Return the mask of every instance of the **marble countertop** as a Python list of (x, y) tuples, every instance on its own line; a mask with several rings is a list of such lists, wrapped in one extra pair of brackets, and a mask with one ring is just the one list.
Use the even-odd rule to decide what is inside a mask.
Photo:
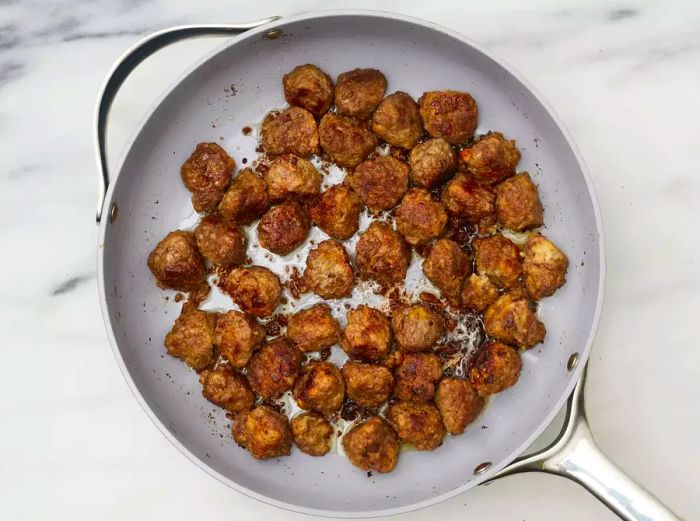
[[(97, 297), (94, 211), (96, 183), (92, 143), (92, 114), (96, 92), (109, 67), (123, 50), (150, 31), (181, 23), (252, 20), (270, 15), (343, 7), (340, 1), (249, 2), (201, 1), (8, 1), (0, 2), (0, 254), (0, 333), (4, 367), (0, 397), (2, 460), (0, 467), (0, 518), (9, 519), (121, 520), (126, 519), (301, 519), (305, 516), (283, 512), (231, 491), (196, 468), (163, 438), (134, 400), (118, 370), (105, 335)], [(700, 497), (695, 490), (700, 462), (700, 413), (695, 386), (700, 379), (700, 352), (696, 324), (700, 310), (700, 244), (696, 222), (700, 199), (700, 4), (667, 1), (615, 3), (596, 1), (532, 1), (526, 10), (519, 2), (405, 2), (355, 1), (353, 7), (400, 11), (448, 26), (477, 40), (515, 66), (545, 95), (567, 124), (586, 159), (598, 192), (607, 237), (608, 277), (603, 318), (590, 363), (587, 399), (591, 427), (600, 446), (612, 460), (686, 519), (700, 519)], [(466, 493), (429, 509), (400, 516), (404, 520), (465, 517), (488, 520), (618, 519), (575, 484), (555, 477), (531, 474), (508, 478)], [(153, 100), (190, 63), (220, 41), (204, 40), (176, 45), (149, 59), (126, 85), (115, 106), (108, 142), (114, 161)]]

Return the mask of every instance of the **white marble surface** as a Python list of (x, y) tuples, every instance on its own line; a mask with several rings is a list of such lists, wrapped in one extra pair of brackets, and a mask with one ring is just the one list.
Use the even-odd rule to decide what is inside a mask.
[[(104, 519), (301, 519), (305, 516), (282, 512), (235, 493), (197, 469), (169, 445), (137, 405), (118, 371), (106, 339), (97, 300), (95, 249), (97, 232), (93, 217), (96, 186), (91, 127), (95, 92), (113, 60), (142, 34), (178, 23), (246, 20), (344, 6), (340, 1), (289, 2), (169, 1), (16, 2), (0, 1), (0, 274), (0, 336), (4, 369), (0, 381), (0, 519)], [(700, 5), (670, 1), (617, 3), (584, 1), (516, 3), (357, 1), (352, 6), (401, 11), (449, 26), (481, 42), (515, 66), (547, 97), (566, 122), (583, 152), (597, 187), (607, 235), (608, 279), (604, 315), (591, 360), (587, 396), (592, 429), (602, 449), (619, 465), (687, 519), (700, 519), (700, 500), (695, 489), (700, 461), (700, 408), (697, 403), (700, 359), (696, 329), (700, 307), (700, 242), (696, 222), (700, 199)], [(438, 517), (501, 520), (617, 519), (573, 483), (543, 475), (524, 475), (479, 488), (430, 509), (401, 516), (406, 521)], [(186, 65), (219, 42), (200, 41), (177, 46), (148, 61), (127, 85), (115, 108), (109, 146), (115, 160), (151, 102)]]

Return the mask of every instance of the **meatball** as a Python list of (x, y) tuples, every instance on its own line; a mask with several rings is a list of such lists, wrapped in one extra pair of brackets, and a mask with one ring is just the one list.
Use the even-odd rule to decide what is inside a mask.
[(433, 137), (442, 137), (450, 144), (461, 144), (472, 138), (477, 127), (478, 113), (476, 102), (468, 92), (449, 91), (434, 91), (424, 93), (419, 100), (420, 114), (425, 130)]
[(334, 114), (328, 113), (322, 119), (319, 125), (319, 134), (321, 147), (339, 167), (353, 168), (366, 158), (375, 149), (378, 144), (377, 138), (363, 123), (351, 118)]
[(310, 221), (303, 207), (296, 201), (286, 201), (269, 209), (262, 217), (258, 225), (258, 239), (260, 246), (279, 255), (286, 255), (292, 252), (304, 242), (310, 230)]
[(525, 286), (529, 296), (536, 301), (544, 297), (552, 295), (560, 287), (565, 283), (565, 277), (568, 267), (568, 257), (550, 241), (540, 234), (529, 236), (524, 246), (524, 258), (523, 269)]
[(387, 367), (380, 365), (347, 361), (342, 368), (342, 374), (345, 381), (347, 395), (352, 401), (361, 406), (371, 408), (375, 408), (380, 406), (390, 398), (393, 389), (394, 381), (392, 373)]
[(259, 351), (254, 354), (248, 367), (247, 376), (250, 384), (257, 394), (265, 400), (276, 398), (291, 389), (301, 369), (302, 357), (301, 353), (285, 337), (278, 337), (265, 344)]
[(162, 288), (169, 288), (182, 291), (194, 291), (201, 288), (205, 283), (206, 269), (202, 258), (196, 246), (196, 241), (192, 233), (178, 230), (166, 234), (165, 238), (161, 240), (150, 254), (147, 261), (148, 266), (155, 277), (157, 285)]
[(267, 193), (267, 186), (264, 180), (251, 169), (246, 168), (240, 172), (224, 195), (219, 206), (219, 213), (226, 220), (240, 224), (249, 224), (260, 217), (268, 209), (269, 201)]
[(396, 225), (398, 230), (404, 237), (407, 243), (413, 246), (428, 243), (442, 235), (447, 223), (447, 215), (442, 204), (434, 200), (429, 192), (422, 188), (413, 188), (405, 194), (396, 212)]
[(399, 449), (398, 439), (395, 431), (384, 419), (378, 416), (374, 416), (356, 425), (342, 437), (342, 443), (345, 454), (353, 465), (364, 471), (376, 471), (380, 473), (386, 473), (392, 471), (395, 467), (398, 459)]
[(376, 309), (363, 305), (347, 312), (347, 322), (340, 341), (343, 349), (351, 358), (366, 361), (374, 361), (385, 358), (391, 350), (392, 332), (389, 320), (383, 313)]
[(363, 205), (356, 193), (344, 185), (334, 185), (323, 192), (316, 202), (309, 207), (309, 216), (314, 223), (332, 238), (339, 240), (350, 239), (359, 228), (359, 218)]
[(305, 109), (297, 107), (292, 107), (280, 112), (271, 112), (265, 118), (261, 126), (261, 142), (264, 149), (269, 155), (278, 155), (289, 153), (305, 158), (319, 152), (319, 130), (313, 115)]
[(288, 421), (285, 416), (266, 405), (259, 405), (253, 409), (244, 411), (237, 414), (234, 420), (232, 431), (234, 441), (240, 446), (247, 449), (255, 459), (269, 459), (287, 455), (291, 453), (292, 435)]
[(433, 353), (406, 353), (395, 372), (396, 385), (394, 391), (394, 396), (398, 399), (404, 401), (412, 401), (418, 403), (424, 403), (433, 399), (438, 381), (442, 375), (441, 359)]
[(516, 285), (522, 271), (522, 264), (520, 251), (517, 245), (502, 235), (498, 234), (484, 238), (478, 238), (473, 241), (473, 247), (475, 251), (476, 270), (478, 274), (487, 276), (493, 282), (501, 287), (510, 288)]
[(363, 119), (368, 118), (378, 106), (384, 96), (387, 86), (387, 80), (381, 72), (375, 69), (357, 69), (339, 74), (336, 81), (335, 96), (335, 105), (338, 112), (343, 115)]
[(532, 182), (529, 174), (525, 172), (504, 181), (495, 187), (496, 197), (495, 204), (497, 219), (504, 226), (513, 230), (520, 231), (538, 227), (543, 225), (543, 210), (536, 185)]
[(450, 173), (454, 171), (457, 165), (457, 161), (456, 156), (451, 146), (445, 139), (440, 137), (428, 140), (422, 143), (418, 144), (411, 150), (409, 158), (410, 168), (410, 180), (412, 184), (429, 189), (441, 183)]
[(345, 394), (345, 385), (340, 372), (334, 364), (322, 361), (311, 361), (303, 367), (300, 375), (293, 388), (293, 396), (297, 403), (302, 409), (318, 411), (324, 414), (330, 414), (338, 410), (343, 402)]
[(282, 292), (282, 287), (278, 276), (265, 267), (253, 266), (235, 268), (229, 272), (221, 285), (223, 290), (230, 295), (233, 301), (240, 307), (243, 312), (259, 317), (265, 317), (271, 315), (277, 306)]
[(252, 318), (238, 311), (232, 310), (219, 317), (216, 326), (214, 338), (214, 344), (219, 352), (229, 363), (232, 367), (241, 369), (247, 365), (253, 353), (264, 341), (266, 334), (265, 328)]
[(286, 335), (301, 351), (306, 352), (320, 351), (328, 348), (338, 342), (340, 335), (340, 328), (337, 322), (332, 316), (330, 308), (325, 304), (317, 304), (309, 308), (299, 311), (290, 316), (288, 321)]
[(197, 212), (210, 211), (216, 208), (229, 184), (236, 165), (235, 161), (217, 143), (199, 143), (194, 151), (181, 167), (181, 175), (184, 185), (193, 193), (192, 200), (194, 208)]
[(255, 395), (245, 377), (236, 371), (229, 365), (221, 365), (215, 369), (203, 371), (200, 377), (200, 382), (203, 387), (202, 393), (204, 397), (213, 403), (234, 413), (236, 413), (253, 407), (255, 403)]
[(217, 266), (226, 267), (243, 263), (245, 259), (247, 241), (243, 232), (237, 225), (227, 223), (217, 216), (210, 215), (203, 218), (195, 230), (195, 235), (197, 246), (202, 256)]
[(297, 445), (303, 452), (312, 456), (322, 456), (326, 454), (330, 451), (330, 444), (334, 431), (333, 427), (326, 421), (322, 415), (312, 412), (304, 412), (291, 419), (291, 429), (294, 440)]
[(459, 173), (449, 181), (442, 191), (442, 201), (448, 213), (455, 217), (463, 219), (472, 224), (476, 224), (485, 219), (492, 218), (495, 213), (495, 193), (490, 188), (478, 183), (470, 176)]
[(194, 305), (186, 303), (183, 307), (171, 330), (165, 335), (164, 345), (170, 355), (180, 359), (190, 367), (198, 371), (207, 367), (212, 359), (213, 351), (214, 331), (217, 319), (216, 314), (205, 312), (197, 309)]
[(264, 179), (267, 185), (268, 196), (271, 202), (278, 202), (288, 199), (302, 199), (314, 197), (320, 193), (321, 176), (311, 162), (291, 154), (284, 154), (271, 163), (269, 170), (264, 175)]
[(411, 96), (404, 92), (398, 91), (383, 99), (372, 116), (372, 131), (389, 144), (410, 150), (416, 144), (422, 133), (422, 128), (418, 106)]
[(411, 445), (418, 450), (433, 450), (442, 444), (445, 431), (439, 411), (433, 404), (423, 403), (400, 402), (390, 406), (387, 412), (387, 419), (396, 431), (400, 440)]
[(445, 328), (442, 318), (439, 314), (420, 304), (415, 304), (408, 306), (400, 306), (393, 311), (392, 322), (392, 329), (398, 346), (402, 351), (414, 352), (430, 350), (445, 333)]
[(304, 283), (307, 289), (326, 299), (336, 299), (350, 296), (354, 283), (354, 275), (348, 254), (341, 244), (333, 240), (321, 241), (315, 249), (309, 252), (304, 273)]
[(373, 221), (366, 231), (361, 234), (356, 246), (356, 262), (361, 273), (365, 276), (375, 280), (382, 284), (397, 284), (404, 280), (410, 259), (410, 252), (403, 238), (386, 222)]
[(463, 307), (474, 312), (481, 312), (485, 309), (497, 299), (499, 295), (497, 286), (495, 286), (487, 276), (472, 274), (466, 281), (462, 290), (461, 299)]
[(489, 342), (481, 347), (470, 363), (469, 380), (480, 396), (486, 396), (500, 392), (515, 384), (519, 376), (521, 368), (520, 354), (513, 348), (499, 342)]
[(407, 164), (391, 156), (381, 157), (382, 156), (362, 162), (355, 170), (346, 176), (345, 183), (357, 193), (364, 204), (373, 212), (377, 212), (393, 208), (401, 199), (408, 187), (408, 176), (409, 168)]
[(524, 299), (516, 298), (512, 295), (507, 294), (500, 297), (488, 307), (484, 314), (483, 320), (485, 333), (495, 339), (524, 349), (528, 349), (543, 341), (546, 333), (544, 324), (538, 320), (535, 314), (530, 307), (530, 303)]
[(496, 183), (514, 174), (516, 166), (520, 158), (520, 154), (515, 145), (515, 140), (506, 140), (501, 133), (495, 132), (484, 136), (471, 146), (460, 151), (460, 161), (478, 182), (489, 184)]
[(460, 302), (460, 293), (465, 279), (471, 272), (471, 260), (468, 254), (455, 242), (449, 239), (440, 239), (435, 242), (425, 258), (422, 268), (425, 275), (440, 291), (443, 296), (454, 306), (458, 306)]
[(440, 381), (436, 395), (435, 401), (442, 417), (442, 421), (448, 433), (455, 435), (462, 434), (468, 424), (472, 422), (479, 414), (483, 408), (484, 404), (484, 399), (477, 393), (475, 389), (469, 381), (455, 378), (446, 378)]
[(284, 75), (283, 80), (284, 93), (286, 101), (291, 105), (300, 107), (307, 110), (318, 118), (327, 112), (333, 102), (333, 84), (331, 78), (317, 66), (310, 64), (296, 66), (292, 71)]

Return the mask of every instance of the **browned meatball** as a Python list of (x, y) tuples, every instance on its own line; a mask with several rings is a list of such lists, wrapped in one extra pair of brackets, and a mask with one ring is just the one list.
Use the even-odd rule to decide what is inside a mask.
[(432, 198), (431, 194), (422, 188), (411, 188), (404, 196), (396, 212), (396, 223), (398, 231), (404, 236), (406, 242), (414, 246), (427, 243), (439, 237), (444, 231), (448, 218), (442, 204)]
[(296, 201), (286, 201), (269, 209), (261, 218), (258, 227), (258, 238), (260, 246), (279, 255), (286, 255), (292, 252), (305, 241), (310, 229), (310, 221), (303, 207)]
[(291, 429), (294, 440), (297, 445), (303, 452), (312, 456), (322, 456), (326, 454), (330, 451), (330, 444), (334, 429), (322, 415), (312, 412), (304, 412), (291, 419)]
[(203, 257), (207, 259), (215, 265), (225, 267), (243, 263), (245, 259), (247, 241), (243, 232), (237, 225), (226, 223), (219, 216), (210, 215), (203, 218), (195, 230), (195, 236), (198, 248)]
[(445, 333), (444, 322), (439, 314), (420, 304), (414, 304), (409, 306), (405, 305), (397, 307), (393, 312), (392, 321), (393, 333), (399, 348), (404, 351), (414, 352), (430, 350)]
[(211, 370), (204, 370), (200, 376), (200, 382), (203, 386), (203, 396), (213, 403), (234, 413), (254, 407), (255, 401), (255, 396), (248, 382), (243, 375), (234, 370), (231, 366), (226, 364)]
[(221, 355), (235, 368), (241, 369), (247, 365), (254, 351), (261, 345), (265, 338), (266, 332), (263, 326), (259, 324), (252, 318), (238, 311), (232, 310), (219, 317), (216, 325), (214, 343)]
[(273, 313), (280, 299), (282, 288), (278, 276), (265, 267), (252, 266), (246, 267), (234, 268), (226, 277), (221, 285), (223, 290), (230, 295), (234, 302), (246, 313), (259, 317), (266, 317)]
[(488, 184), (496, 183), (514, 174), (516, 166), (520, 158), (520, 154), (515, 145), (515, 140), (506, 140), (501, 133), (495, 132), (483, 136), (473, 145), (460, 151), (460, 160), (477, 181)]
[(248, 224), (257, 219), (265, 212), (269, 205), (269, 201), (267, 193), (267, 186), (264, 180), (251, 169), (246, 168), (240, 172), (224, 195), (219, 206), (219, 213), (225, 220), (240, 224)]
[(298, 66), (288, 73), (284, 75), (283, 80), (284, 93), (286, 101), (291, 105), (301, 107), (319, 117), (328, 111), (333, 100), (333, 84), (331, 78), (317, 66), (310, 64)]
[(345, 183), (357, 193), (362, 201), (371, 211), (376, 212), (393, 208), (401, 199), (408, 187), (408, 176), (409, 168), (407, 164), (391, 156), (380, 157), (365, 161), (358, 165), (354, 172), (349, 173), (345, 179)]
[(254, 354), (248, 367), (247, 376), (250, 384), (257, 394), (265, 400), (276, 398), (291, 389), (301, 369), (302, 357), (301, 352), (297, 349), (284, 337), (278, 337), (265, 344), (259, 351)]
[(336, 110), (341, 114), (362, 119), (366, 119), (372, 114), (381, 101), (387, 88), (387, 81), (384, 75), (377, 69), (356, 69), (340, 74), (336, 80), (335, 97)]
[(478, 113), (476, 102), (469, 93), (448, 90), (427, 92), (419, 99), (420, 114), (425, 130), (433, 137), (442, 137), (450, 144), (461, 144), (472, 138), (477, 127)]
[(529, 174), (525, 172), (517, 175), (498, 184), (495, 188), (496, 196), (495, 207), (498, 221), (506, 227), (518, 231), (534, 228), (543, 225), (543, 210), (536, 185), (532, 182)]
[(356, 246), (356, 260), (358, 268), (363, 275), (376, 280), (382, 284), (397, 284), (404, 280), (410, 259), (410, 252), (403, 238), (386, 222), (373, 221), (366, 231), (361, 234)]
[(404, 92), (398, 91), (384, 98), (377, 108), (372, 117), (372, 131), (389, 144), (407, 149), (411, 149), (417, 142), (421, 135), (422, 129), (418, 106), (411, 96)]
[(205, 312), (197, 309), (194, 305), (186, 303), (182, 308), (180, 315), (175, 321), (173, 327), (167, 334), (164, 341), (164, 345), (170, 355), (179, 358), (189, 366), (198, 371), (204, 369), (210, 364), (213, 353), (214, 330), (217, 319), (216, 314)]
[(161, 240), (150, 254), (147, 261), (148, 266), (155, 276), (157, 285), (162, 288), (169, 288), (182, 291), (193, 291), (199, 289), (205, 283), (206, 269), (202, 258), (196, 246), (196, 242), (192, 233), (177, 230), (167, 234), (165, 238)]
[(278, 202), (288, 199), (307, 199), (315, 196), (320, 193), (321, 176), (311, 162), (291, 154), (285, 154), (276, 159), (270, 166), (269, 170), (264, 175), (264, 179), (267, 185), (268, 195), (271, 202)]
[(337, 322), (332, 316), (330, 308), (325, 304), (317, 304), (309, 308), (299, 311), (290, 316), (288, 321), (286, 335), (301, 351), (306, 352), (320, 351), (330, 347), (339, 341), (340, 333), (340, 328)]
[(347, 312), (347, 323), (341, 337), (341, 348), (352, 358), (365, 361), (375, 361), (386, 357), (391, 349), (392, 333), (389, 319), (380, 311), (365, 305), (361, 305)]
[(305, 109), (297, 107), (292, 107), (281, 112), (271, 112), (264, 119), (261, 128), (261, 142), (264, 149), (269, 155), (278, 155), (289, 153), (305, 158), (319, 152), (319, 130), (313, 115)]
[(450, 144), (443, 138), (434, 138), (418, 144), (411, 150), (409, 158), (410, 168), (410, 181), (415, 185), (429, 189), (441, 183), (449, 174), (455, 170), (457, 163), (456, 156)]
[(439, 411), (433, 404), (423, 403), (400, 402), (390, 406), (387, 412), (387, 419), (396, 431), (400, 440), (410, 444), (418, 450), (433, 450), (442, 444), (445, 431)]
[(345, 381), (347, 395), (354, 402), (361, 406), (372, 408), (378, 407), (388, 400), (392, 393), (394, 382), (393, 376), (390, 370), (386, 367), (382, 365), (347, 361), (342, 368), (342, 374)]
[(436, 355), (431, 353), (406, 353), (395, 372), (396, 385), (394, 391), (394, 396), (403, 401), (412, 401), (418, 403), (424, 403), (433, 399), (438, 381), (442, 375), (441, 359)]
[(348, 239), (355, 234), (359, 226), (359, 216), (363, 206), (361, 201), (355, 192), (343, 185), (334, 185), (325, 190), (314, 204), (309, 208), (309, 216), (314, 223), (332, 238), (340, 240)]
[(537, 300), (552, 294), (565, 283), (565, 277), (568, 267), (568, 257), (550, 241), (538, 233), (529, 237), (524, 246), (524, 252), (525, 256), (523, 265), (524, 281), (528, 294), (532, 299)]
[(491, 281), (501, 287), (508, 288), (512, 287), (517, 283), (522, 271), (522, 264), (520, 251), (517, 245), (502, 235), (498, 234), (484, 238), (478, 238), (473, 241), (473, 246), (475, 253), (476, 270), (478, 274), (487, 276)]
[(321, 147), (339, 167), (353, 168), (366, 158), (378, 146), (378, 141), (375, 135), (362, 122), (344, 116), (328, 113), (322, 119), (319, 125), (319, 135)]
[(480, 312), (485, 309), (497, 299), (499, 295), (497, 286), (494, 285), (489, 278), (483, 275), (472, 274), (466, 281), (462, 290), (461, 299), (463, 307), (470, 311)]
[(345, 297), (351, 294), (354, 283), (354, 275), (348, 254), (341, 244), (333, 240), (321, 241), (315, 249), (309, 252), (304, 273), (304, 285), (310, 290), (325, 299), (336, 299)]
[(229, 185), (236, 164), (233, 158), (228, 155), (225, 150), (215, 143), (199, 143), (194, 151), (181, 167), (181, 175), (184, 185), (193, 193), (192, 200), (193, 206), (197, 212), (210, 211), (215, 209)]
[(343, 402), (345, 394), (345, 385), (340, 372), (334, 364), (322, 361), (312, 361), (303, 367), (300, 375), (293, 388), (293, 395), (297, 403), (302, 409), (313, 410), (326, 414), (330, 414), (338, 410)]
[(516, 298), (512, 295), (507, 294), (500, 297), (485, 310), (483, 319), (485, 332), (495, 339), (524, 349), (528, 349), (543, 341), (546, 333), (545, 326), (536, 316), (527, 300)]
[(448, 433), (455, 435), (462, 434), (468, 424), (472, 422), (479, 414), (483, 408), (484, 404), (484, 400), (476, 391), (469, 381), (455, 378), (446, 378), (440, 381), (436, 395), (435, 401), (442, 417), (442, 421)]
[(516, 383), (521, 369), (521, 362), (519, 353), (513, 348), (499, 342), (489, 342), (481, 347), (471, 362), (469, 372), (469, 380), (480, 396), (485, 396), (501, 392)]
[(460, 302), (460, 294), (464, 281), (471, 272), (471, 260), (468, 254), (462, 250), (457, 243), (449, 239), (440, 239), (435, 242), (425, 258), (422, 268), (425, 275), (440, 291), (443, 296), (454, 306), (458, 306)]
[(399, 447), (397, 435), (391, 426), (382, 418), (378, 416), (374, 416), (354, 426), (342, 439), (343, 448), (348, 458), (353, 465), (365, 471), (373, 470), (382, 473), (391, 472), (395, 467), (398, 459)]
[(470, 224), (477, 224), (482, 220), (494, 216), (495, 210), (495, 193), (489, 188), (476, 182), (472, 177), (458, 172), (453, 179), (448, 182), (442, 192), (442, 201), (448, 213), (452, 216), (467, 220)]
[(259, 405), (253, 409), (244, 411), (237, 414), (234, 420), (232, 431), (234, 441), (240, 446), (247, 449), (255, 459), (269, 459), (291, 454), (292, 435), (287, 418), (267, 405)]

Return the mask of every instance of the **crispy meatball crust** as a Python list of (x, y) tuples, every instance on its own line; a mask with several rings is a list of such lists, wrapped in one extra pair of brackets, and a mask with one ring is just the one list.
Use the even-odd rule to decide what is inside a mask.
[(331, 78), (317, 66), (310, 64), (298, 66), (288, 73), (284, 75), (283, 80), (284, 95), (286, 100), (290, 105), (304, 108), (317, 117), (321, 116), (327, 112), (333, 102), (333, 84)]
[(529, 237), (524, 246), (524, 252), (525, 256), (523, 265), (524, 283), (529, 296), (535, 300), (551, 295), (565, 283), (565, 277), (568, 267), (568, 257), (550, 241), (538, 233)]
[(385, 358), (391, 350), (392, 338), (392, 332), (389, 320), (381, 311), (365, 305), (361, 305), (347, 312), (347, 323), (340, 340), (342, 348), (351, 358), (364, 361), (375, 361)]
[(245, 259), (247, 241), (244, 232), (236, 224), (226, 223), (219, 216), (209, 215), (202, 219), (194, 232), (197, 246), (202, 256), (217, 266), (226, 267), (243, 263)]
[(451, 146), (445, 139), (440, 137), (428, 140), (418, 144), (411, 150), (409, 158), (410, 168), (410, 180), (412, 184), (429, 189), (439, 184), (451, 173), (456, 169), (457, 163), (456, 156)]
[(447, 183), (442, 192), (442, 201), (448, 213), (452, 216), (467, 220), (470, 224), (476, 224), (483, 220), (494, 216), (495, 212), (495, 193), (488, 187), (480, 184), (471, 177), (462, 173), (458, 173)]
[(384, 96), (387, 86), (387, 80), (381, 72), (375, 69), (367, 68), (363, 69), (356, 69), (340, 74), (336, 80), (335, 97), (335, 105), (338, 112), (344, 115), (361, 119), (367, 119), (375, 110)]
[(232, 367), (241, 369), (247, 365), (253, 353), (264, 341), (266, 334), (264, 327), (256, 322), (255, 319), (235, 310), (231, 310), (219, 317), (215, 328), (214, 343), (218, 351), (229, 363)]
[(358, 268), (363, 275), (377, 281), (382, 284), (397, 284), (404, 280), (410, 260), (410, 252), (403, 238), (386, 222), (373, 221), (366, 231), (361, 234), (356, 246), (356, 260)]
[(319, 134), (321, 147), (339, 167), (353, 168), (365, 159), (378, 146), (378, 141), (375, 135), (360, 121), (340, 115), (328, 113), (322, 119), (319, 125)]
[(325, 190), (317, 200), (309, 207), (309, 216), (314, 223), (332, 238), (339, 240), (347, 240), (357, 232), (359, 225), (359, 217), (363, 207), (362, 201), (354, 191), (344, 185), (334, 185)]
[(292, 107), (281, 112), (271, 112), (264, 119), (261, 128), (261, 142), (264, 149), (269, 155), (278, 155), (289, 153), (304, 158), (308, 157), (319, 152), (319, 130), (313, 115), (308, 111), (299, 107)]
[(307, 238), (311, 225), (307, 214), (303, 207), (296, 201), (286, 201), (269, 209), (262, 217), (258, 225), (258, 239), (260, 246), (279, 255), (287, 255), (300, 246)]
[(192, 154), (183, 164), (181, 168), (181, 176), (184, 184), (193, 194), (192, 198), (193, 206), (197, 212), (210, 211), (215, 209), (229, 185), (236, 164), (233, 158), (228, 155), (225, 150), (215, 143), (199, 143)]
[(495, 188), (496, 196), (495, 204), (497, 220), (506, 227), (518, 231), (522, 231), (543, 225), (543, 210), (536, 185), (532, 181), (529, 174), (525, 172), (517, 175), (498, 184)]
[(489, 184), (496, 183), (514, 174), (516, 166), (521, 156), (513, 140), (508, 140), (498, 131), (484, 136), (471, 146), (460, 151), (460, 161), (478, 182)]
[(272, 162), (269, 169), (264, 175), (264, 179), (267, 185), (268, 197), (271, 202), (278, 202), (290, 199), (308, 199), (320, 194), (321, 176), (311, 162), (291, 154), (284, 154)]
[(287, 418), (267, 405), (260, 405), (251, 410), (246, 410), (237, 414), (232, 427), (232, 434), (235, 442), (240, 446), (247, 449), (255, 459), (269, 459), (291, 454), (292, 434)]
[(387, 412), (387, 419), (396, 431), (400, 440), (410, 444), (418, 450), (433, 450), (441, 445), (445, 431), (439, 411), (433, 404), (423, 403), (400, 402), (390, 406)]
[(396, 212), (396, 225), (398, 230), (403, 236), (408, 244), (415, 246), (427, 243), (441, 236), (445, 229), (448, 218), (443, 206), (439, 201), (434, 200), (429, 192), (422, 188), (411, 188), (404, 196)]
[(449, 239), (440, 239), (435, 242), (425, 258), (422, 268), (425, 275), (440, 291), (443, 296), (454, 306), (459, 306), (462, 286), (466, 278), (471, 272), (471, 260), (468, 254), (455, 242)]
[(472, 422), (479, 414), (483, 408), (484, 404), (484, 399), (477, 393), (475, 389), (469, 381), (455, 378), (445, 378), (440, 381), (436, 395), (435, 401), (441, 415), (443, 424), (448, 433), (455, 435), (462, 434), (468, 424)]
[(345, 297), (351, 294), (354, 283), (354, 275), (349, 256), (344, 247), (334, 239), (320, 242), (317, 247), (308, 253), (304, 275), (304, 283), (307, 288), (323, 298), (328, 299), (336, 299)]
[(255, 395), (245, 377), (236, 371), (229, 365), (221, 365), (214, 369), (203, 371), (200, 377), (200, 382), (203, 387), (202, 393), (204, 397), (213, 403), (234, 413), (236, 413), (253, 407), (255, 403)]
[(301, 351), (306, 352), (320, 351), (330, 347), (339, 341), (340, 333), (340, 327), (336, 320), (332, 316), (330, 308), (325, 304), (321, 303), (295, 313), (288, 319), (286, 335)]
[(491, 281), (501, 287), (508, 288), (515, 286), (522, 272), (522, 264), (520, 251), (517, 245), (502, 235), (497, 234), (484, 238), (478, 238), (473, 241), (473, 246), (475, 253), (476, 270), (478, 274), (487, 276)]
[(433, 137), (443, 137), (449, 144), (458, 144), (466, 142), (474, 136), (478, 120), (478, 109), (475, 101), (469, 93), (449, 90), (445, 91), (433, 91), (424, 93), (419, 100), (420, 114), (425, 130)]
[(180, 315), (175, 321), (173, 326), (164, 339), (164, 345), (170, 355), (180, 359), (190, 367), (198, 371), (207, 367), (211, 362), (213, 351), (214, 330), (217, 319), (216, 314), (205, 312), (197, 309), (194, 305), (186, 303), (182, 308)]
[(445, 334), (445, 328), (442, 318), (439, 314), (420, 304), (415, 304), (408, 306), (400, 306), (393, 311), (392, 320), (392, 329), (398, 346), (402, 351), (415, 352), (430, 350)]
[(483, 275), (471, 274), (464, 284), (461, 295), (462, 304), (465, 309), (476, 312), (481, 312), (485, 309), (497, 299), (499, 295), (497, 286), (493, 284), (489, 278)]
[(411, 96), (404, 92), (398, 91), (383, 99), (372, 116), (372, 131), (389, 144), (407, 149), (411, 149), (416, 144), (422, 133), (421, 121), (418, 106)]
[(517, 382), (521, 368), (521, 361), (519, 353), (513, 348), (500, 342), (489, 342), (480, 348), (470, 365), (469, 374), (469, 380), (479, 395), (484, 396), (498, 393), (512, 386)]
[(407, 164), (391, 156), (381, 156), (360, 163), (355, 170), (346, 176), (345, 183), (357, 193), (364, 204), (373, 212), (377, 212), (393, 208), (401, 199), (408, 187), (408, 178), (409, 168)]
[(148, 266), (155, 277), (157, 285), (162, 288), (169, 288), (182, 291), (194, 291), (201, 288), (205, 283), (206, 269), (202, 258), (196, 246), (196, 240), (192, 233), (178, 230), (167, 234), (156, 246), (149, 256), (147, 262)]
[(267, 186), (264, 180), (251, 169), (247, 168), (242, 170), (230, 185), (219, 205), (219, 213), (227, 221), (240, 224), (249, 224), (260, 217), (268, 209), (269, 201), (267, 193)]
[(389, 399), (393, 390), (394, 380), (392, 373), (388, 368), (382, 365), (347, 361), (342, 368), (342, 374), (345, 381), (347, 395), (352, 401), (361, 406), (371, 408), (375, 408), (380, 406)]
[(259, 351), (254, 354), (249, 364), (247, 373), (248, 381), (255, 392), (265, 400), (276, 398), (291, 389), (301, 369), (302, 357), (301, 352), (284, 337), (278, 337), (265, 344)]
[(395, 383), (394, 396), (401, 401), (410, 401), (418, 403), (425, 403), (433, 399), (438, 381), (442, 375), (442, 368), (440, 358), (432, 353), (406, 353), (395, 371)]
[(378, 416), (374, 416), (354, 426), (342, 439), (343, 449), (351, 463), (362, 470), (367, 471), (372, 470), (381, 473), (391, 472), (395, 467), (398, 459), (399, 449), (398, 439), (395, 431), (384, 419)]
[(305, 412), (295, 416), (291, 421), (291, 429), (294, 440), (301, 451), (312, 456), (323, 456), (330, 451), (330, 444), (334, 431), (333, 427), (326, 421), (322, 415), (312, 412)]
[(278, 276), (267, 268), (258, 266), (240, 267), (232, 269), (222, 283), (222, 288), (244, 312), (257, 317), (265, 317), (271, 315), (277, 306), (282, 292), (282, 287)]
[(528, 300), (516, 298), (512, 295), (507, 294), (500, 297), (485, 310), (483, 319), (485, 332), (494, 339), (525, 349), (528, 349), (543, 341), (546, 333), (544, 324), (538, 320), (535, 314), (531, 309)]
[(343, 402), (345, 394), (345, 385), (340, 372), (334, 364), (322, 361), (312, 361), (304, 366), (293, 388), (293, 395), (297, 403), (302, 409), (318, 411), (324, 414), (330, 414), (338, 410)]

